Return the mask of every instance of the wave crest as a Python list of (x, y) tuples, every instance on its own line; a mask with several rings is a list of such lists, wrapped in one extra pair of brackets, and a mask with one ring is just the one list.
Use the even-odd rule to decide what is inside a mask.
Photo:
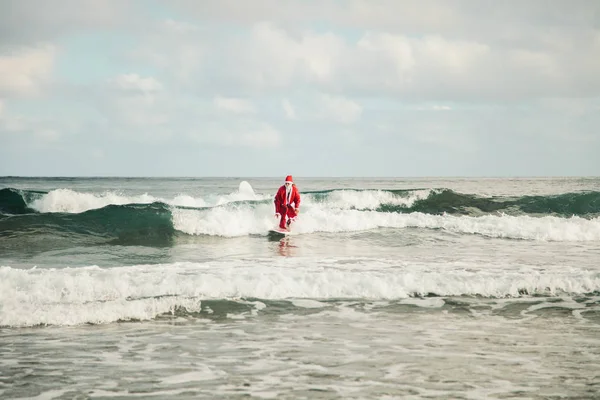
[[(572, 193), (550, 196), (525, 196), (517, 198), (478, 197), (474, 195), (457, 193), (449, 189), (385, 190), (362, 190), (350, 189), (308, 192), (303, 195), (301, 214), (294, 226), (296, 233), (337, 232), (353, 232), (384, 228), (409, 228), (438, 229), (461, 234), (476, 234), (497, 238), (562, 241), (600, 241), (600, 192)], [(128, 196), (112, 193), (95, 194), (78, 192), (68, 189), (58, 189), (47, 193), (12, 189), (0, 189), (0, 236), (16, 240), (43, 235), (62, 237), (75, 243), (88, 242), (110, 242), (120, 244), (169, 245), (177, 233), (228, 237), (265, 234), (276, 225), (271, 194), (257, 194), (247, 182), (243, 181), (235, 192), (202, 198), (181, 194), (170, 200), (162, 200), (150, 195)]]
[(0, 326), (65, 325), (114, 322), (119, 320), (150, 319), (183, 307), (189, 312), (198, 312), (202, 301), (217, 300), (260, 299), (265, 300), (310, 299), (313, 304), (323, 300), (359, 299), (378, 300), (394, 300), (426, 296), (480, 296), (492, 298), (515, 298), (535, 296), (584, 295), (600, 292), (600, 274), (594, 272), (561, 266), (546, 266), (547, 270), (541, 273), (532, 267), (517, 269), (500, 266), (483, 271), (472, 272), (460, 265), (397, 265), (392, 261), (380, 260), (376, 262), (368, 260), (350, 264), (336, 264), (337, 268), (331, 268), (332, 260), (299, 260), (293, 265), (264, 260), (248, 266), (242, 259), (208, 263), (179, 263), (159, 265), (144, 265), (104, 269), (96, 267), (21, 270), (0, 266)]

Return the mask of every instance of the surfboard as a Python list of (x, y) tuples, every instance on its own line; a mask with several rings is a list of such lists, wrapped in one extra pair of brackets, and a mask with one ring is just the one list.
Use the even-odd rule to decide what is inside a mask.
[(283, 237), (286, 236), (293, 235), (293, 232), (285, 230), (273, 229), (271, 229), (268, 231), (269, 235), (274, 235)]

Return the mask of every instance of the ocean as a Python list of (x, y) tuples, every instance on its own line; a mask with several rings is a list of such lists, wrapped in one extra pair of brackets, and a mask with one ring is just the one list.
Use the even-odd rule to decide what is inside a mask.
[(154, 399), (241, 398), (306, 399), (600, 399), (600, 178), (309, 178), (293, 175), (302, 197), (299, 217), (292, 226), (294, 235), (282, 238), (266, 233), (277, 224), (272, 200), (287, 171), (279, 178), (40, 178), (0, 177), (0, 399), (98, 399), (135, 398)]

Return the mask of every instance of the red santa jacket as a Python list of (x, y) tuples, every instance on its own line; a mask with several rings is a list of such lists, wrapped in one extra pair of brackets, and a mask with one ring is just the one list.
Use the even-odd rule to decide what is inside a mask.
[(274, 201), (276, 212), (281, 214), (284, 206), (295, 204), (295, 208), (299, 208), (300, 202), (300, 195), (298, 190), (296, 186), (292, 184), (292, 188), (289, 201), (286, 197), (286, 188), (283, 184), (279, 189), (275, 197)]

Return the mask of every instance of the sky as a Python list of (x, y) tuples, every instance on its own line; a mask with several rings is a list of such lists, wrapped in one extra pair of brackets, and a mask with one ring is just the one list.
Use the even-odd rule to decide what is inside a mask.
[(254, 176), (361, 177), (484, 176), (600, 176), (600, 2), (596, 0), (468, 0), (213, 0), (54, 0), (0, 0), (0, 176)]

